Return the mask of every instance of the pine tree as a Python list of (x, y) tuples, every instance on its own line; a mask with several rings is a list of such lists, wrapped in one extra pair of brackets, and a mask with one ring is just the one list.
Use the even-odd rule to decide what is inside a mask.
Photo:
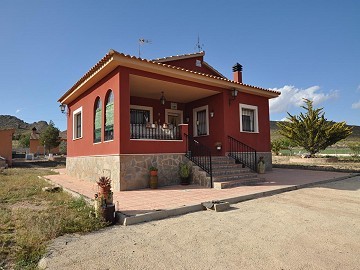
[(40, 141), (41, 143), (50, 152), (51, 149), (56, 147), (59, 146), (60, 142), (59, 135), (60, 132), (58, 128), (55, 127), (53, 122), (50, 120), (48, 127), (46, 128), (44, 132), (41, 133), (40, 137)]
[(307, 106), (300, 106), (307, 111), (304, 115), (301, 111), (299, 116), (288, 114), (287, 121), (278, 124), (280, 134), (291, 140), (295, 144), (302, 147), (313, 156), (320, 151), (323, 150), (341, 140), (349, 136), (352, 132), (352, 128), (347, 126), (345, 122), (340, 122), (338, 123), (329, 121), (325, 118), (325, 114), (322, 108), (313, 109), (313, 101), (307, 99), (303, 99)]
[(24, 133), (26, 134), (22, 134), (19, 139), (19, 145), (22, 147), (26, 148), (30, 147), (30, 133)]

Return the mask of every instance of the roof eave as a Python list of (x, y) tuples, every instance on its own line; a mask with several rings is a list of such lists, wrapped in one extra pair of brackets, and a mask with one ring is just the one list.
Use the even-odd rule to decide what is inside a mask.
[(228, 80), (228, 79), (207, 74), (200, 73), (188, 70), (183, 68), (155, 62), (125, 55), (112, 50), (107, 54), (93, 67), (57, 101), (63, 104), (67, 104), (76, 98), (117, 67), (122, 66), (160, 74), (180, 79), (189, 80), (196, 82), (221, 88), (226, 88), (230, 90), (235, 88), (244, 92), (271, 98), (277, 97), (280, 93), (272, 90), (268, 90)]
[(204, 56), (205, 54), (205, 52), (203, 51), (196, 53), (187, 54), (172, 56), (161, 58), (159, 58), (151, 60), (151, 61), (159, 63), (163, 63), (177, 60), (181, 60), (185, 59), (198, 57), (200, 56)]

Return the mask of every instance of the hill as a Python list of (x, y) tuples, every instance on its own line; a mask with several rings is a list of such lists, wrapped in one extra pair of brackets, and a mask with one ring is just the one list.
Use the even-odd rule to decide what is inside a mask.
[[(350, 142), (360, 142), (360, 126), (351, 126), (350, 124), (350, 127), (353, 127), (353, 132), (349, 137), (344, 140)], [(277, 123), (280, 121), (270, 121), (270, 126), (271, 140), (273, 140), (283, 137), (278, 133), (279, 127), (278, 129)]]
[(30, 132), (34, 127), (40, 132), (48, 126), (48, 123), (45, 121), (40, 121), (32, 123), (27, 123), (20, 119), (14, 116), (8, 115), (0, 115), (0, 129), (14, 128), (16, 130), (15, 132), (15, 136), (18, 135), (25, 133)]

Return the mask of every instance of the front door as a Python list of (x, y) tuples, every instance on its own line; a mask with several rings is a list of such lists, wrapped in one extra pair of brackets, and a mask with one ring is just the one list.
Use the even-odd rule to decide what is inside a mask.
[(183, 123), (183, 111), (179, 110), (174, 110), (166, 109), (165, 114), (165, 121), (166, 123), (174, 125), (175, 127)]

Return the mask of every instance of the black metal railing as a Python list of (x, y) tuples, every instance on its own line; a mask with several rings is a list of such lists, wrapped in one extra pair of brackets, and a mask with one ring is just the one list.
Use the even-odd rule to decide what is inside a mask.
[(212, 169), (212, 160), (211, 151), (210, 149), (194, 139), (193, 137), (187, 134), (184, 134), (186, 143), (186, 151), (185, 156), (202, 169), (210, 176), (210, 187), (213, 188)]
[(256, 172), (257, 170), (257, 154), (255, 149), (241, 142), (230, 136), (228, 136), (229, 146), (229, 156), (235, 159), (237, 163), (240, 163), (248, 167), (252, 170)]
[(133, 139), (143, 139), (166, 140), (182, 140), (181, 136), (180, 129), (178, 126), (170, 125), (166, 125), (144, 124), (130, 124), (130, 138)]

